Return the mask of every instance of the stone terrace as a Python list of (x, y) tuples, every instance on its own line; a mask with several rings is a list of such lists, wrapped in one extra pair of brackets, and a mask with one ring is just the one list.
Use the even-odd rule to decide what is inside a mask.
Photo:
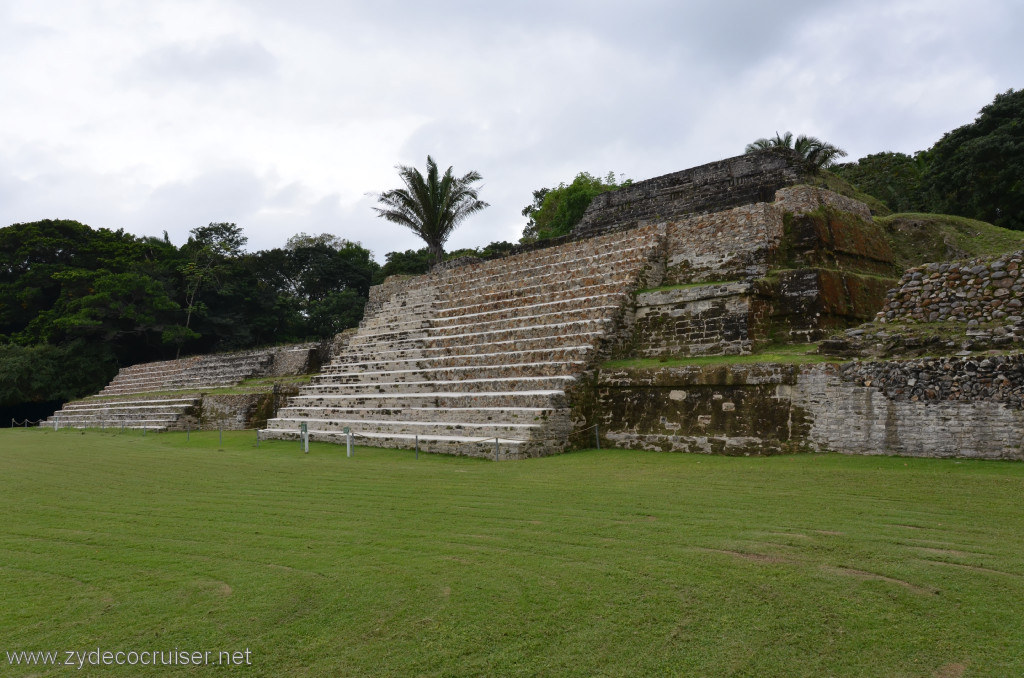
[(589, 364), (602, 339), (611, 332), (662, 240), (660, 228), (653, 226), (568, 243), (431, 273), (395, 293), (370, 317), (366, 318), (343, 352), (267, 424), (266, 436), (295, 439), (303, 422), (314, 439), (342, 442), (346, 426), (358, 436), (357, 444), (411, 449), (418, 442), (422, 450), (465, 455), (492, 456), (496, 441), (502, 459), (554, 453), (565, 448), (572, 425), (569, 412), (572, 385)]
[(148, 429), (153, 430), (183, 429), (190, 420), (194, 427), (196, 422), (187, 418), (198, 408), (201, 391), (235, 385), (248, 378), (264, 373), (274, 362), (276, 350), (269, 350), (205, 355), (176, 360), (147, 363), (122, 368), (115, 377), (100, 393), (78, 401), (70, 402), (44, 422), (41, 426), (83, 428), (87, 427)]

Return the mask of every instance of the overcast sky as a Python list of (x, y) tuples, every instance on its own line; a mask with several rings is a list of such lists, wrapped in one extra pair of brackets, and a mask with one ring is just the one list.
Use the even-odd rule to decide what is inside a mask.
[(519, 239), (525, 219), (519, 214), (536, 188), (570, 181), (580, 170), (643, 179), (740, 154), (748, 141), (786, 131), (816, 135), (846, 149), (852, 159), (883, 150), (911, 152), (929, 147), (945, 132), (970, 121), (998, 92), (1024, 87), (1024, 3), (1015, 0), (735, 1), (434, 2), (314, 0), (109, 0), (0, 0), (0, 224), (68, 217), (91, 225), (186, 241), (190, 228), (227, 220), (245, 228), (251, 250), (282, 246), (294, 232), (331, 233), (364, 244), (382, 261), (386, 252), (422, 246), (413, 233), (374, 217), (372, 193), (399, 186), (395, 165), (424, 167), (427, 154), (461, 174), (476, 169), (484, 178), (481, 196), (492, 206), (463, 223), (448, 243), (449, 249)]

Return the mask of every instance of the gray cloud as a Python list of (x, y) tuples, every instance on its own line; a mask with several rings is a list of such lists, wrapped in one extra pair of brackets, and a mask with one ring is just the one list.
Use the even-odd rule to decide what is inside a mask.
[(189, 43), (179, 42), (158, 47), (139, 56), (128, 70), (136, 79), (149, 81), (154, 79), (161, 82), (175, 82), (182, 81), (195, 84), (217, 84), (234, 79), (263, 78), (274, 74), (278, 64), (277, 58), (260, 43), (243, 39), (236, 35), (225, 35), (218, 38)]
[(219, 0), (195, 6), (126, 3), (116, 12), (88, 11), (68, 0), (62, 12), (25, 0), (0, 4), (0, 37), (10, 37), (10, 26), (33, 26), (22, 41), (0, 40), (0, 88), (6, 123), (0, 127), (0, 224), (60, 216), (158, 236), (164, 228), (180, 243), (190, 228), (214, 221), (234, 221), (246, 229), (252, 249), (280, 246), (293, 232), (330, 232), (363, 243), (377, 254), (419, 246), (413, 234), (374, 217), (370, 193), (397, 186), (396, 164), (422, 165), (427, 153), (461, 173), (475, 168), (485, 177), (482, 197), (493, 205), (460, 227), (448, 245), (459, 248), (518, 238), (532, 190), (570, 180), (581, 170), (602, 174), (611, 170), (639, 180), (740, 153), (748, 141), (779, 131), (814, 134), (846, 148), (853, 157), (883, 150), (915, 151), (930, 146), (942, 133), (967, 122), (998, 92), (1017, 86), (1024, 49), (1014, 30), (1024, 22), (1024, 5), (987, 0), (967, 4), (940, 0), (874, 0), (826, 3), (797, 0), (775, 2), (640, 0), (629, 5), (586, 1), (501, 3), (337, 3), (324, 0)]

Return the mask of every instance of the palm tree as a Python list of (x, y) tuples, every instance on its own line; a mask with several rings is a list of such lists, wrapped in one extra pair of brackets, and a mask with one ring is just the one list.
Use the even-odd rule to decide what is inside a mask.
[(472, 184), (481, 180), (481, 175), (473, 170), (461, 177), (455, 177), (450, 166), (441, 177), (434, 160), (428, 155), (426, 178), (416, 168), (399, 165), (397, 169), (405, 187), (386, 191), (377, 195), (378, 203), (384, 207), (373, 207), (379, 217), (408, 227), (425, 241), (436, 264), (443, 259), (444, 245), (454, 228), (468, 216), (485, 208), (489, 204), (478, 199), (477, 190)]
[(836, 158), (844, 157), (848, 154), (843, 150), (833, 145), (816, 138), (803, 135), (794, 138), (792, 133), (788, 131), (783, 135), (776, 134), (774, 138), (761, 138), (746, 146), (745, 153), (749, 153), (762, 150), (788, 149), (793, 151), (810, 167), (817, 170), (831, 166)]

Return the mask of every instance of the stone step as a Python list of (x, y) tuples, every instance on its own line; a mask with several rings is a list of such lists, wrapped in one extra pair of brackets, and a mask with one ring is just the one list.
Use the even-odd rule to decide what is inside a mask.
[(499, 421), (514, 423), (543, 423), (557, 411), (553, 408), (533, 407), (472, 407), (450, 408), (424, 407), (391, 408), (316, 407), (287, 406), (278, 410), (278, 418), (300, 421), (305, 418), (328, 419), (334, 418), (356, 420), (370, 419), (396, 421), (419, 421), (423, 420), (446, 421), (455, 421), (469, 423), (491, 423)]
[(452, 335), (390, 340), (375, 342), (353, 342), (349, 344), (348, 350), (374, 353), (415, 349), (444, 349), (483, 344), (498, 344), (504, 342), (516, 342), (534, 339), (554, 338), (555, 344), (568, 338), (590, 333), (601, 334), (611, 321), (610, 317), (575, 321), (557, 322), (520, 328), (516, 327), (480, 332), (466, 332)]
[(438, 392), (447, 393), (452, 392), (481, 393), (497, 391), (530, 391), (563, 389), (576, 378), (574, 376), (552, 376), (489, 378), (468, 378), (446, 381), (438, 380), (338, 383), (322, 383), (303, 386), (300, 390), (300, 395), (356, 395), (432, 393)]
[(523, 328), (554, 323), (588, 320), (604, 320), (618, 310), (619, 306), (594, 305), (596, 306), (579, 306), (575, 308), (532, 314), (523, 314), (510, 317), (432, 327), (428, 332), (428, 336), (434, 337), (460, 335), (469, 332), (477, 333), (504, 329)]
[(392, 393), (339, 395), (297, 395), (289, 399), (289, 406), (392, 409), (401, 409), (414, 407), (456, 408), (477, 407), (511, 407), (554, 408), (561, 407), (565, 397), (563, 390), (552, 390), (489, 392), (438, 392)]
[(77, 429), (100, 428), (122, 428), (128, 430), (139, 430), (146, 429), (147, 431), (164, 432), (169, 430), (169, 426), (160, 424), (142, 424), (133, 422), (115, 425), (111, 423), (80, 424), (66, 425), (63, 421), (59, 422), (55, 422), (47, 420), (39, 424), (40, 428), (44, 427), (58, 429), (70, 428)]
[(436, 310), (435, 323), (443, 322), (446, 318), (483, 313), (500, 313), (510, 309), (544, 303), (557, 303), (561, 302), (572, 304), (578, 299), (602, 295), (625, 297), (625, 284), (614, 282), (566, 289), (561, 291), (545, 290), (541, 287), (536, 289), (531, 293), (489, 301), (476, 299), (463, 301), (462, 305), (456, 305)]
[[(630, 289), (630, 284), (636, 280), (636, 272), (631, 270), (618, 270), (614, 273), (598, 276), (588, 276), (562, 281), (556, 284), (535, 283), (532, 279), (527, 284), (517, 285), (511, 284), (493, 291), (450, 296), (438, 301), (437, 312), (439, 318), (466, 313), (468, 308), (477, 308), (481, 310), (495, 310), (519, 306), (525, 298), (534, 299), (559, 300), (591, 295), (594, 290), (621, 293)], [(580, 290), (586, 290), (585, 294)]]
[(490, 285), (471, 288), (444, 288), (438, 299), (438, 308), (446, 308), (453, 305), (462, 305), (467, 298), (485, 300), (499, 299), (540, 292), (545, 289), (554, 292), (603, 283), (624, 283), (633, 277), (641, 262), (637, 261), (632, 265), (628, 262), (607, 270), (597, 271), (582, 271), (554, 274), (542, 276), (517, 277), (511, 272), (508, 279)]
[(324, 372), (313, 377), (310, 383), (314, 385), (321, 384), (399, 382), (415, 382), (427, 379), (436, 379), (447, 381), (467, 378), (488, 379), (514, 377), (556, 376), (578, 371), (583, 361), (547, 361), (543, 362), (475, 366), (473, 365), (453, 367), (416, 367), (408, 369), (341, 371)]
[(594, 344), (586, 342), (596, 342), (603, 334), (599, 332), (593, 331), (574, 334), (531, 338), (523, 338), (501, 341), (490, 341), (462, 344), (456, 347), (432, 346), (411, 346), (395, 349), (378, 348), (374, 350), (347, 351), (335, 359), (331, 365), (351, 362), (366, 362), (374, 360), (427, 360), (437, 358), (463, 356), (485, 355), (516, 351), (557, 350), (566, 345), (577, 346)]
[(516, 307), (482, 311), (459, 315), (452, 315), (435, 318), (430, 325), (435, 328), (480, 322), (490, 322), (513, 317), (534, 316), (586, 308), (604, 307), (619, 308), (627, 298), (626, 293), (615, 292), (592, 295), (586, 295), (558, 300), (547, 300), (536, 303), (525, 303)]
[(582, 250), (565, 250), (546, 260), (532, 261), (527, 258), (516, 259), (522, 255), (465, 266), (451, 271), (438, 284), (438, 289), (472, 289), (496, 283), (507, 282), (510, 270), (521, 279), (560, 275), (570, 271), (589, 270), (611, 265), (621, 261), (647, 256), (650, 245), (641, 243), (625, 246), (610, 246), (606, 251), (589, 252)]
[(427, 357), (396, 359), (380, 359), (379, 354), (365, 354), (379, 359), (347, 362), (334, 362), (324, 368), (322, 374), (346, 374), (356, 371), (378, 372), (383, 371), (401, 371), (421, 369), (436, 369), (470, 367), (485, 367), (521, 364), (546, 358), (553, 362), (571, 363), (583, 366), (592, 351), (592, 346), (588, 344), (531, 350), (462, 354), (446, 354)]
[(524, 328), (555, 323), (588, 320), (601, 320), (613, 314), (619, 308), (616, 306), (580, 306), (573, 309), (545, 312), (529, 315), (525, 313), (505, 318), (457, 324), (451, 324), (414, 330), (390, 330), (386, 329), (375, 332), (361, 332), (349, 342), (350, 347), (379, 342), (402, 342), (430, 338), (496, 331), (507, 329)]
[(324, 431), (343, 432), (346, 427), (356, 434), (375, 433), (421, 435), (451, 435), (493, 439), (497, 437), (525, 441), (529, 440), (532, 432), (538, 431), (542, 425), (537, 423), (521, 423), (489, 422), (481, 423), (434, 421), (430, 420), (418, 421), (412, 420), (321, 418), (303, 418), (277, 417), (267, 421), (267, 430), (286, 431), (299, 431), (302, 423), (306, 424), (309, 432)]

